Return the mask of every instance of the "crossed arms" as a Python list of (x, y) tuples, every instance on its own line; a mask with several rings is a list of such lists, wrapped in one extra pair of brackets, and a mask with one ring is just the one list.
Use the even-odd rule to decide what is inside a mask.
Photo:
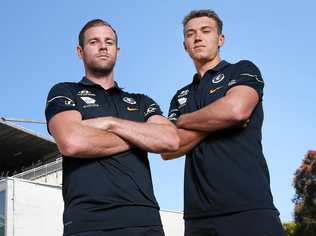
[(52, 117), (49, 122), (49, 129), (55, 140), (60, 151), (64, 156), (68, 156), (84, 158), (93, 158), (97, 157), (108, 156), (129, 150), (132, 146), (136, 146), (146, 151), (158, 153), (162, 153), (163, 159), (167, 160), (179, 157), (187, 153), (212, 132), (245, 124), (251, 115), (259, 100), (258, 93), (251, 87), (240, 85), (230, 89), (225, 96), (197, 111), (185, 114), (180, 116), (177, 121), (177, 129), (166, 119), (162, 116), (156, 115), (151, 116), (146, 122), (137, 122), (111, 117), (103, 117), (83, 121), (80, 113), (74, 110), (61, 112)]
[(180, 148), (176, 151), (163, 153), (161, 158), (168, 160), (177, 158), (185, 154), (191, 150), (208, 135), (213, 132), (224, 129), (241, 126), (246, 124), (259, 100), (259, 96), (255, 89), (248, 86), (240, 85), (230, 89), (225, 96), (210, 104), (194, 112), (181, 115), (178, 119), (176, 123), (179, 139), (180, 137)]
[(145, 122), (137, 122), (111, 117), (103, 117), (86, 120), (83, 121), (81, 115), (78, 111), (72, 110), (58, 113), (50, 119), (48, 126), (50, 131), (53, 136), (62, 155), (81, 158), (92, 158), (108, 156), (129, 150), (132, 146), (136, 146), (144, 150), (157, 153), (168, 152), (172, 152), (177, 150), (179, 146), (179, 139), (175, 127), (165, 118), (159, 115), (153, 115)]

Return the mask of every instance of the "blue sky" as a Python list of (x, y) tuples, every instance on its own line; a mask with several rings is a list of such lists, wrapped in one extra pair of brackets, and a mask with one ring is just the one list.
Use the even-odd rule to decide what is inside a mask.
[[(263, 130), (263, 143), (264, 151), (270, 170), (272, 191), (275, 202), (281, 213), (281, 220), (288, 221), (292, 220), (293, 205), (291, 201), (294, 194), (292, 183), (293, 175), (307, 150), (316, 149), (315, 136), (316, 130), (315, 119), (316, 83), (314, 78), (316, 73), (315, 54), (316, 31), (315, 30), (316, 16), (314, 12), (316, 5), (315, 1), (253, 1), (249, 0), (241, 1), (217, 0), (212, 1), (192, 0), (183, 1), (107, 0), (46, 1), (34, 0), (26, 1), (2, 0), (0, 11), (1, 90), (0, 95), (1, 104), (0, 117), (29, 118), (43, 121), (46, 96), (52, 85), (61, 81), (78, 81), (83, 75), (83, 66), (76, 54), (77, 36), (82, 26), (90, 19), (101, 18), (109, 21), (118, 32), (121, 51), (116, 67), (115, 77), (120, 86), (131, 92), (139, 92), (148, 94), (158, 102), (166, 115), (169, 105), (169, 101), (177, 89), (190, 82), (195, 71), (193, 64), (183, 49), (183, 43), (181, 19), (192, 9), (211, 8), (218, 12), (224, 22), (225, 44), (221, 52), (222, 58), (230, 62), (236, 62), (241, 59), (248, 59), (259, 65), (266, 84), (264, 98), (265, 119)], [(158, 155), (150, 155), (155, 192), (162, 209), (181, 211), (183, 207), (182, 193), (183, 187), (183, 171), (184, 159), (166, 162), (161, 160)], [(43, 135), (48, 136), (44, 125), (22, 125)]]

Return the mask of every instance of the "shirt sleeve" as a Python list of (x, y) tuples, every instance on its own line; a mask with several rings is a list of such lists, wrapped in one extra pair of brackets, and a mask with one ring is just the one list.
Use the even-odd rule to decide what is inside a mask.
[(251, 87), (256, 90), (259, 96), (259, 99), (262, 100), (264, 84), (264, 82), (260, 72), (257, 66), (251, 62), (249, 61), (240, 61), (240, 62), (236, 64), (236, 70), (232, 78), (229, 82), (228, 87), (229, 85), (229, 89), (236, 86), (241, 85), (243, 85)]
[(45, 115), (47, 123), (47, 127), (49, 121), (52, 117), (58, 113), (65, 111), (72, 110), (78, 110), (77, 105), (75, 102), (74, 94), (70, 91), (69, 87), (64, 83), (60, 83), (52, 87), (48, 95), (46, 103)]
[(156, 115), (162, 115), (162, 112), (159, 106), (154, 100), (149, 97), (145, 95), (144, 95), (143, 99), (144, 109), (144, 120), (147, 121), (151, 116)]
[(177, 98), (177, 93), (172, 99), (170, 103), (169, 111), (168, 116), (169, 121), (170, 121), (175, 124), (180, 115), (179, 106), (179, 104)]

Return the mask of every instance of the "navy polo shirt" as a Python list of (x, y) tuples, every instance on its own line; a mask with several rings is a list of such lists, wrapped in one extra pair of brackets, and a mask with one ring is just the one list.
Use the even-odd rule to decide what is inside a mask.
[[(67, 235), (86, 231), (155, 225), (161, 225), (159, 207), (154, 195), (147, 152), (135, 147), (125, 152), (110, 156), (91, 159), (68, 157), (63, 157), (63, 195), (65, 206), (63, 219), (64, 223), (64, 234)], [(79, 83), (60, 83), (54, 86), (49, 92), (45, 114), (48, 122), (57, 113), (69, 110), (76, 110), (81, 113), (83, 120), (99, 117), (111, 116), (134, 121), (145, 122), (151, 115), (161, 115), (162, 113), (157, 103), (145, 95), (128, 93), (119, 88), (115, 82), (115, 87), (106, 90), (84, 77)]]
[(221, 61), (216, 67), (206, 72), (202, 79), (195, 75), (192, 83), (177, 91), (171, 102), (169, 113), (169, 120), (175, 123), (179, 116), (183, 114), (193, 112), (200, 109), (225, 96), (228, 90), (238, 85), (248, 86), (256, 90), (259, 96), (259, 101), (254, 110), (250, 118), (250, 122), (246, 128), (231, 128), (215, 132), (213, 132), (186, 155), (184, 189), (184, 218), (188, 219), (221, 215), (253, 209), (275, 209), (270, 189), (270, 183), (267, 165), (262, 151), (261, 138), (261, 132), (263, 117), (262, 99), (264, 83), (259, 70), (252, 62), (243, 60), (235, 64), (230, 64), (225, 61)]

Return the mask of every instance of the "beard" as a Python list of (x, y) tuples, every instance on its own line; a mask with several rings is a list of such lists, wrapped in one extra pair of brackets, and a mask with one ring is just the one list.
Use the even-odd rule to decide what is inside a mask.
[(88, 71), (93, 74), (97, 76), (106, 76), (112, 73), (113, 70), (115, 65), (115, 61), (109, 61), (109, 62), (104, 64), (96, 62), (89, 63), (85, 62), (85, 66)]

